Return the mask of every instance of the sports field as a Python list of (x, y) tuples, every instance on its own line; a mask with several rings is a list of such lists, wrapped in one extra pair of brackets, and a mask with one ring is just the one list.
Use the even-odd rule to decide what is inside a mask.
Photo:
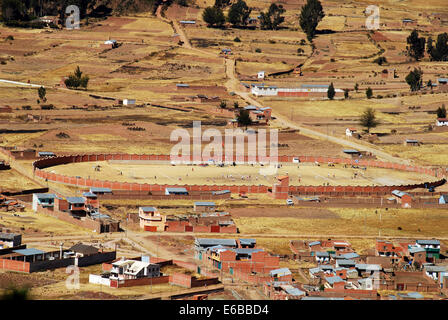
[(205, 185), (209, 184), (222, 185), (262, 185), (271, 186), (276, 180), (276, 175), (289, 175), (291, 185), (358, 185), (362, 186), (371, 185), (395, 185), (419, 183), (436, 180), (431, 176), (417, 173), (378, 168), (353, 168), (349, 166), (339, 165), (330, 166), (326, 164), (316, 165), (311, 163), (289, 164), (282, 164), (275, 174), (264, 174), (263, 169), (268, 169), (257, 164), (253, 166), (249, 164), (221, 167), (214, 165), (203, 166), (197, 165), (177, 165), (163, 164), (145, 161), (100, 161), (98, 162), (86, 162), (66, 164), (45, 169), (50, 172), (71, 176), (79, 176), (83, 178), (123, 182), (130, 182), (156, 184), (190, 184)]

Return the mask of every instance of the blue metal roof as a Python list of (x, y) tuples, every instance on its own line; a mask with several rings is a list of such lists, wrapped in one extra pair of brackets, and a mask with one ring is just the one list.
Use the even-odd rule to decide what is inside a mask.
[(109, 188), (93, 187), (91, 187), (90, 190), (90, 192), (94, 193), (97, 192), (107, 192), (109, 193), (113, 191)]
[(353, 252), (352, 253), (348, 253), (340, 255), (345, 259), (350, 259), (357, 258), (360, 256), (357, 253)]
[(290, 285), (286, 285), (281, 287), (286, 291), (286, 293), (290, 295), (299, 296), (305, 295), (307, 294), (303, 291), (299, 290), (299, 289), (294, 287)]
[(239, 240), (241, 244), (248, 245), (252, 245), (256, 243), (256, 239), (240, 238)]
[(197, 206), (215, 206), (215, 203), (213, 202), (195, 202), (194, 204)]
[(326, 278), (325, 279), (328, 283), (333, 284), (339, 282), (344, 282), (344, 280), (338, 276), (335, 276)]
[(23, 255), (28, 256), (40, 254), (44, 254), (45, 253), (44, 251), (33, 248), (27, 248), (29, 249), (25, 249), (13, 250), (13, 252)]
[(339, 259), (337, 263), (339, 264), (337, 265), (346, 265), (355, 266), (356, 264), (356, 262), (352, 260), (344, 259)]
[(157, 210), (157, 208), (153, 207), (146, 206), (144, 207), (140, 207), (140, 210), (141, 208), (143, 212), (156, 212)]
[(416, 240), (417, 245), (418, 244), (425, 245), (440, 245), (440, 241), (435, 239), (431, 240)]
[(47, 156), (52, 156), (56, 155), (52, 152), (38, 152), (38, 154), (40, 157)]
[(321, 257), (329, 257), (329, 253), (327, 252), (316, 252), (316, 256)]
[(307, 245), (311, 246), (318, 245), (322, 242), (318, 241), (312, 241), (314, 242), (311, 242)]
[(86, 200), (82, 197), (67, 197), (66, 199), (68, 203), (77, 204), (84, 204)]
[(166, 188), (166, 191), (169, 192), (175, 192), (173, 193), (180, 192), (184, 193), (188, 192), (186, 188)]
[(97, 197), (97, 195), (91, 192), (84, 192), (83, 195), (85, 197), (91, 198), (96, 197)]
[(56, 195), (55, 194), (43, 193), (37, 193), (33, 194), (36, 195), (38, 199), (52, 199), (56, 198)]

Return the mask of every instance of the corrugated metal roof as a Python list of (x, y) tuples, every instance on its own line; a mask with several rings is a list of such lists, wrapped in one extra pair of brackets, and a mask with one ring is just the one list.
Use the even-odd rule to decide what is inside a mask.
[(157, 210), (157, 208), (153, 207), (146, 206), (144, 207), (140, 207), (140, 209), (144, 212), (156, 212)]
[(440, 245), (440, 241), (435, 239), (430, 240), (426, 240), (422, 239), (424, 240), (416, 240), (417, 245), (418, 244), (425, 245)]
[(447, 266), (425, 266), (424, 269), (425, 271), (430, 272), (444, 272), (448, 271), (446, 267)]
[(237, 248), (235, 249), (230, 249), (233, 251), (237, 253), (238, 254), (244, 254), (251, 255), (251, 254), (256, 252), (260, 252), (264, 251), (263, 249), (255, 248)]
[(380, 265), (374, 264), (356, 264), (355, 267), (356, 269), (361, 270), (378, 271), (380, 271), (382, 269)]
[(352, 260), (344, 259), (340, 259), (337, 261), (338, 265), (348, 265), (355, 266), (356, 264), (356, 262)]
[(278, 269), (272, 270), (269, 272), (270, 276), (274, 276), (276, 275), (281, 277), (282, 276), (291, 275), (291, 270), (290, 272), (289, 268), (280, 268)]
[(212, 194), (217, 195), (223, 194), (230, 193), (230, 190), (221, 190), (219, 191), (213, 191)]
[(393, 189), (392, 194), (400, 198), (404, 196), (405, 195), (409, 195), (411, 194), (398, 190), (394, 190)]
[(351, 253), (347, 253), (340, 255), (345, 259), (352, 259), (357, 258), (360, 256), (357, 253), (353, 252)]
[(40, 157), (45, 156), (52, 156), (56, 155), (52, 152), (38, 152), (38, 154)]
[(318, 245), (322, 243), (319, 241), (314, 241), (312, 242), (311, 242), (307, 245), (311, 246)]
[(52, 199), (56, 198), (56, 195), (55, 194), (45, 193), (35, 193), (36, 197), (40, 199)]
[(299, 289), (294, 287), (291, 285), (282, 285), (280, 286), (287, 294), (295, 296), (300, 296), (305, 295), (307, 294), (303, 291), (299, 290)]
[(326, 278), (325, 279), (328, 283), (332, 284), (340, 282), (346, 282), (343, 279), (338, 276), (335, 276)]
[(91, 187), (90, 190), (90, 192), (94, 193), (97, 192), (107, 192), (109, 193), (113, 191), (109, 188), (93, 187)]
[(83, 195), (85, 197), (91, 198), (92, 197), (97, 197), (97, 195), (91, 192), (84, 192)]
[(196, 244), (200, 246), (212, 246), (219, 245), (236, 247), (236, 240), (232, 239), (221, 239), (203, 238), (196, 238), (195, 241)]
[(327, 252), (316, 252), (316, 256), (321, 257), (329, 257), (329, 253)]
[(241, 244), (246, 245), (252, 245), (256, 244), (256, 239), (242, 238), (239, 239), (239, 240)]
[(421, 247), (416, 246), (413, 246), (409, 247), (409, 252), (413, 254), (416, 253), (421, 252), (425, 252), (425, 249)]
[(172, 192), (176, 193), (177, 192), (181, 192), (183, 193), (188, 192), (186, 188), (166, 188), (167, 193), (168, 192)]
[(68, 203), (75, 204), (84, 204), (86, 200), (82, 197), (67, 197), (66, 199)]
[(215, 202), (195, 202), (194, 204), (197, 206), (215, 206)]
[(28, 256), (40, 254), (44, 254), (45, 252), (41, 250), (33, 248), (27, 248), (29, 249), (25, 249), (13, 250), (13, 252), (26, 256)]

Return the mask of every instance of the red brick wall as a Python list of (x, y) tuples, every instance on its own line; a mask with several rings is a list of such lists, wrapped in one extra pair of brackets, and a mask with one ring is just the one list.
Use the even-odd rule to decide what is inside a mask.
[[(99, 154), (97, 155), (76, 155), (62, 156), (38, 160), (33, 163), (35, 170), (35, 176), (53, 181), (82, 186), (109, 187), (113, 189), (143, 191), (158, 191), (162, 190), (166, 187), (184, 187), (188, 190), (200, 190), (204, 191), (221, 190), (227, 189), (234, 193), (246, 192), (247, 193), (267, 193), (269, 186), (206, 186), (174, 185), (170, 186), (164, 185), (153, 185), (133, 183), (123, 183), (107, 181), (71, 178), (43, 171), (41, 169), (61, 164), (84, 161), (96, 161), (111, 158), (115, 159), (158, 160), (169, 161), (170, 155), (139, 155), (119, 154), (111, 155)], [(324, 194), (330, 192), (339, 192), (344, 194), (375, 193), (390, 193), (393, 189), (406, 190), (422, 187), (425, 184), (421, 184), (392, 186), (300, 186), (290, 186), (286, 192), (299, 192), (304, 194), (311, 193)], [(409, 166), (372, 160), (360, 160), (356, 163), (354, 159), (340, 158), (318, 157), (300, 156), (299, 158), (301, 162), (338, 163), (377, 167), (418, 172), (441, 178), (445, 176), (442, 171), (438, 172), (437, 170), (428, 168)], [(295, 156), (279, 156), (279, 162), (291, 162)], [(283, 198), (283, 190), (278, 190)], [(247, 160), (247, 156), (245, 156), (245, 161)]]
[(4, 270), (22, 272), (30, 273), (30, 263), (26, 262), (13, 260), (5, 259), (0, 259), (0, 268)]

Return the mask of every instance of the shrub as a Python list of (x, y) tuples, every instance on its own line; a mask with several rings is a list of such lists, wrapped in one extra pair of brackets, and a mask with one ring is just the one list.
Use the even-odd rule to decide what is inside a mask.
[(257, 48), (256, 47), (255, 52), (260, 53), (263, 51), (259, 48)]
[(234, 40), (234, 42), (241, 42), (240, 38), (239, 37), (235, 37)]

